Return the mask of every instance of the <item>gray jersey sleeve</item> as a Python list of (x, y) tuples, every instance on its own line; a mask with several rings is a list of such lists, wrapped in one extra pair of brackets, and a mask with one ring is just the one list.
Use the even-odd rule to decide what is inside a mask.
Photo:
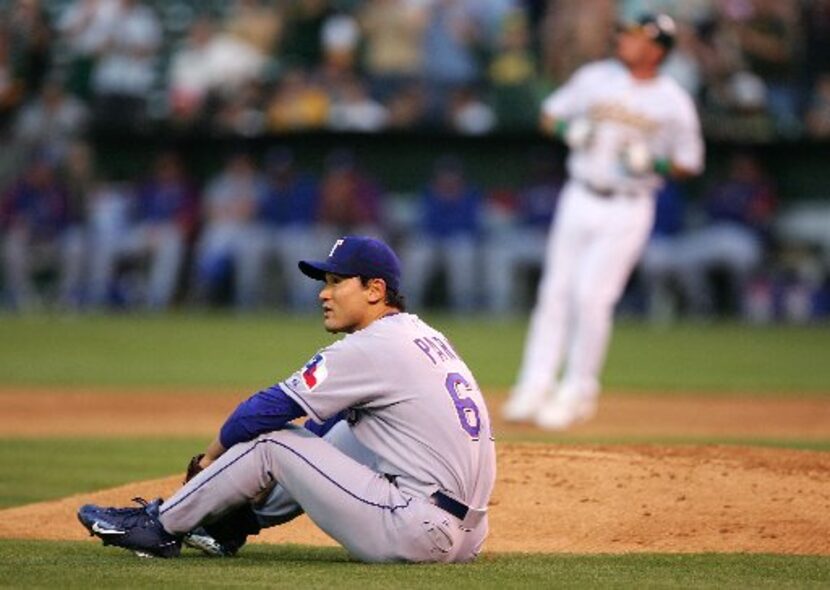
[(381, 395), (381, 385), (375, 374), (374, 361), (362, 350), (358, 339), (347, 337), (320, 351), (302, 368), (280, 384), (285, 392), (300, 405), (313, 420), (322, 422), (345, 409), (369, 404)]

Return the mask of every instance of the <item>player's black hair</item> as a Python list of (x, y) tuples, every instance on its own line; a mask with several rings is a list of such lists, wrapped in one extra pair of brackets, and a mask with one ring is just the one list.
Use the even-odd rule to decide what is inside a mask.
[[(395, 290), (391, 289), (387, 287), (385, 301), (388, 306), (395, 308), (402, 312), (406, 312), (406, 304), (404, 295)], [(371, 277), (360, 276), (361, 283), (364, 287), (368, 285), (369, 280), (371, 280)]]

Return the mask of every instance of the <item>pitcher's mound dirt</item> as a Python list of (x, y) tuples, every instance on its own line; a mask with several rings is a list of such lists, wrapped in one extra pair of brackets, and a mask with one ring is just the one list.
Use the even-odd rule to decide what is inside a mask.
[[(757, 552), (787, 554), (830, 555), (830, 453), (722, 446), (573, 446), (522, 444), (500, 444), (498, 481), (491, 506), (491, 535), (484, 549), (488, 552), (514, 551), (525, 552), (603, 553), (650, 552)], [(131, 484), (113, 489), (0, 511), (0, 538), (26, 538), (71, 540), (90, 539), (74, 515), (80, 504), (128, 505), (132, 496), (168, 496), (179, 485), (181, 474), (170, 478)], [(290, 524), (265, 531), (255, 542), (330, 545), (335, 544), (302, 516)]]

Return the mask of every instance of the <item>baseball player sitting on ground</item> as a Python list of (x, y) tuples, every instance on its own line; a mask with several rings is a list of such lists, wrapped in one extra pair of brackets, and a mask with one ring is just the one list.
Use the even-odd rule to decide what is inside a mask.
[[(337, 240), (324, 262), (300, 261), (301, 272), (324, 283), (319, 295), (325, 330), (347, 336), (320, 351), (297, 373), (243, 401), (224, 423), (217, 437), (188, 470), (189, 481), (165, 502), (160, 499), (131, 508), (80, 507), (78, 519), (107, 545), (120, 546), (145, 556), (176, 557), (183, 542), (217, 555), (233, 555), (249, 534), (289, 521), (304, 512), (324, 531), (344, 546), (352, 556), (363, 561), (468, 562), (479, 553), (488, 531), (487, 506), (495, 480), (495, 452), (488, 412), (473, 375), (444, 335), (403, 309), (398, 258), (386, 244), (373, 238), (349, 236)], [(305, 414), (312, 419), (307, 429), (288, 422)]]
[[(510, 421), (534, 420), (538, 426), (556, 431), (593, 416), (599, 391), (599, 376), (610, 337), (614, 307), (647, 240), (654, 219), (655, 193), (665, 176), (682, 177), (697, 173), (702, 169), (703, 147), (698, 118), (691, 97), (675, 82), (659, 73), (659, 67), (674, 43), (675, 23), (668, 15), (644, 16), (638, 23), (622, 27), (617, 38), (617, 59), (585, 65), (542, 104), (542, 130), (559, 136), (571, 147), (567, 164), (569, 179), (562, 192), (547, 248), (546, 261), (532, 317), (519, 376), (503, 414)], [(568, 354), (561, 381), (557, 383), (558, 372)]]

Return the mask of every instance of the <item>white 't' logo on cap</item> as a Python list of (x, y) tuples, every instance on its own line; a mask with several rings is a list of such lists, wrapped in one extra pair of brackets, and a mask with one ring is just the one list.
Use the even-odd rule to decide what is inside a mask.
[(337, 248), (343, 244), (344, 243), (344, 239), (337, 239), (330, 251), (329, 255), (327, 256), (331, 257), (333, 256)]

